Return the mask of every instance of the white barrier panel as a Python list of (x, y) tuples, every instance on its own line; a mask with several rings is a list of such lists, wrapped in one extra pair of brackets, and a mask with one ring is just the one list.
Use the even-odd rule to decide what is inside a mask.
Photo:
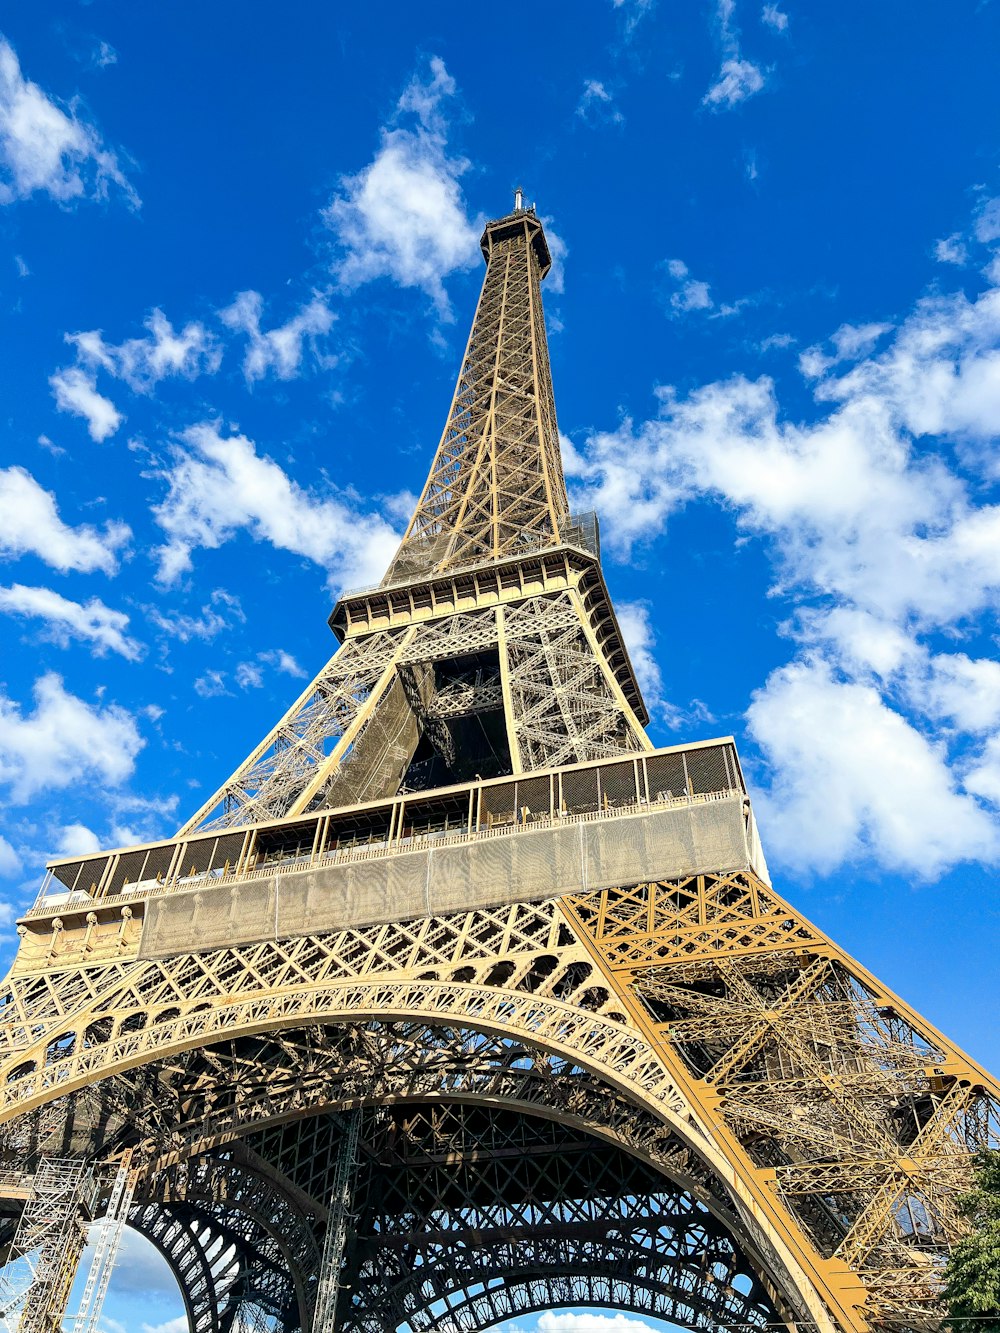
[(426, 847), (366, 861), (278, 873), (267, 878), (172, 893), (149, 902), (143, 928), (141, 957), (156, 957), (230, 945), (439, 914), (520, 901), (537, 901), (570, 892), (751, 868), (753, 861), (741, 793), (710, 800), (540, 828), (529, 825), (456, 846)]

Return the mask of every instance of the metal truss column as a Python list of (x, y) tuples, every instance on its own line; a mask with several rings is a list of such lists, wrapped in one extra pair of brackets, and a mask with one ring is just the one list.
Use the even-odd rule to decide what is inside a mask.
[(93, 1190), (92, 1174), (80, 1158), (41, 1158), (10, 1251), (11, 1266), (3, 1276), (4, 1289), (0, 1317), (7, 1329), (17, 1329), (19, 1333), (61, 1333), (65, 1310), (87, 1237), (87, 1218)]
[(104, 1302), (137, 1182), (137, 1171), (132, 1165), (132, 1149), (124, 1154), (115, 1177), (107, 1212), (98, 1225), (98, 1231), (93, 1258), (78, 1312), (74, 1317), (71, 1333), (95, 1333), (100, 1320)]
[(360, 1108), (342, 1115), (343, 1135), (338, 1153), (319, 1277), (316, 1306), (312, 1326), (312, 1333), (333, 1333), (337, 1326), (337, 1307), (341, 1289), (341, 1274), (354, 1195), (361, 1116)]

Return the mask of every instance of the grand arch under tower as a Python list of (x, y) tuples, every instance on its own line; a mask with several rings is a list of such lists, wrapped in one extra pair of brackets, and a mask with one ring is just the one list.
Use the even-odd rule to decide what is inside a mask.
[(153, 1239), (177, 1274), (195, 1332), (481, 1329), (511, 1314), (565, 1303), (635, 1309), (693, 1327), (801, 1325), (828, 1333), (935, 1328), (937, 1272), (964, 1224), (954, 1208), (975, 1150), (997, 1142), (998, 1084), (782, 899), (770, 884), (733, 739), (655, 750), (644, 733), (645, 708), (603, 578), (595, 517), (568, 513), (540, 297), (550, 253), (534, 209), (520, 208), (485, 227), (486, 277), (444, 433), (411, 523), (381, 585), (342, 596), (330, 619), (339, 649), (277, 725), (173, 840), (52, 863), (2, 990), (0, 1232), (7, 1256), (0, 1313), (26, 1333), (59, 1328), (89, 1219), (103, 1219), (76, 1333), (94, 1328), (118, 1234), (127, 1221)]

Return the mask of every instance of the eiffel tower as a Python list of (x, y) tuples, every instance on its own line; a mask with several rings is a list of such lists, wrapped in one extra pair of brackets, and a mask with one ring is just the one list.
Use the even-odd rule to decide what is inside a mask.
[(656, 750), (643, 731), (648, 716), (603, 577), (596, 517), (568, 512), (540, 293), (551, 259), (541, 223), (519, 194), (513, 212), (485, 226), (486, 276), (444, 432), (412, 521), (381, 585), (342, 595), (329, 620), (340, 647), (282, 719), (174, 839), (51, 863), (2, 991), (0, 1234), (5, 1256), (0, 1316), (26, 1333), (60, 1330), (88, 1230), (96, 1242), (72, 1333), (93, 1333), (125, 1224), (148, 1236), (176, 1274), (193, 1332), (472, 1333), (507, 1317), (565, 1304), (637, 1311), (697, 1329), (933, 1330), (941, 1264), (965, 1225), (955, 1205), (976, 1150), (998, 1143), (1000, 1089), (994, 1080), (785, 901), (771, 886), (733, 738)]

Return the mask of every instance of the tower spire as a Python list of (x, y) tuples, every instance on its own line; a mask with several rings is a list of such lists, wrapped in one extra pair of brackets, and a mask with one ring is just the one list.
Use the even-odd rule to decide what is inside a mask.
[(531, 549), (560, 544), (569, 510), (563, 474), (540, 287), (552, 264), (543, 228), (532, 208), (523, 208), (523, 189), (516, 189), (514, 212), (487, 224), (480, 243), (488, 267), (447, 420), (422, 496), (385, 580), (390, 584), (423, 572), (451, 570)]

